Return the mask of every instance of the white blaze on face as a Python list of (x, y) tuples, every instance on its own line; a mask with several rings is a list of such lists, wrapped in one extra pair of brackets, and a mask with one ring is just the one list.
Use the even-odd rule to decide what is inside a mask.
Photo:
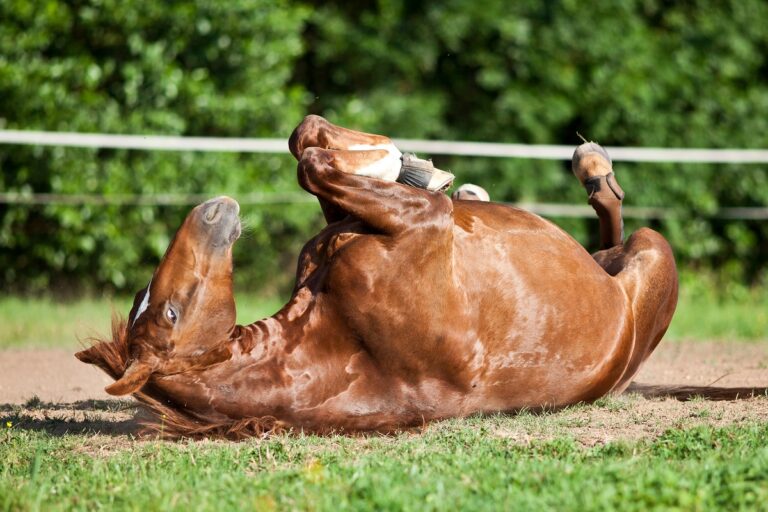
[(132, 328), (135, 324), (137, 320), (147, 309), (149, 305), (150, 295), (151, 279), (148, 285), (143, 298), (137, 309), (136, 314), (132, 323), (131, 326)]
[(376, 150), (386, 150), (389, 154), (383, 158), (356, 171), (355, 174), (361, 176), (373, 177), (393, 182), (398, 178), (402, 164), (401, 160), (402, 154), (392, 143), (388, 144), (379, 144), (375, 145), (367, 144), (355, 144), (348, 147), (349, 151)]

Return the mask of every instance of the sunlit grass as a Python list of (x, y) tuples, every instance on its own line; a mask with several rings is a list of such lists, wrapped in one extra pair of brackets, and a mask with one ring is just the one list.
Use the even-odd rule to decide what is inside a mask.
[(200, 442), (135, 442), (112, 439), (90, 442), (88, 435), (55, 436), (14, 426), (0, 432), (0, 510), (330, 510), (702, 510), (765, 510), (768, 502), (768, 425), (755, 423), (723, 428), (702, 427), (668, 431), (656, 439), (585, 447), (566, 434), (546, 441), (521, 442), (493, 433), (494, 422), (507, 420), (470, 418), (431, 426), (424, 433), (366, 437), (283, 435), (240, 443)]
[(719, 286), (714, 278), (705, 276), (697, 276), (686, 273), (681, 278), (680, 298), (674, 318), (666, 337), (669, 340), (708, 340), (741, 341), (768, 340), (768, 289), (758, 286), (750, 288), (734, 284)]

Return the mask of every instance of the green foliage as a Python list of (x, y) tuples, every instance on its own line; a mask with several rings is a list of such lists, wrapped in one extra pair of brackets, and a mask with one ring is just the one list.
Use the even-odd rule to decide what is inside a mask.
[[(299, 76), (318, 99), (313, 108), (339, 122), (402, 136), (509, 142), (578, 144), (577, 131), (605, 145), (632, 146), (765, 148), (768, 117), (757, 114), (768, 109), (768, 34), (756, 20), (768, 18), (768, 6), (760, 0), (682, 3), (653, 0), (622, 0), (591, 5), (565, 0), (554, 2), (481, 0), (470, 3), (457, 0), (416, 4), (399, 0), (389, 0), (352, 8), (341, 2), (323, 2), (313, 15), (307, 34), (307, 51)], [(626, 205), (673, 207), (677, 217), (652, 224), (669, 238), (682, 264), (722, 270), (737, 280), (759, 282), (766, 273), (768, 226), (764, 221), (726, 221), (709, 218), (719, 207), (768, 205), (768, 168), (764, 165), (616, 164), (617, 175), (628, 195)], [(517, 160), (441, 158), (436, 162), (452, 169), (461, 181), (471, 181), (487, 187), (495, 200), (583, 203), (585, 198), (564, 163)], [(556, 220), (580, 240), (595, 245), (596, 224), (592, 221)], [(626, 225), (632, 230), (642, 223), (633, 220)]]
[[(204, 1), (10, 0), (0, 3), (0, 127), (144, 134), (286, 137), (307, 111), (323, 114), (335, 122), (393, 136), (535, 143), (579, 143), (576, 131), (607, 145), (761, 148), (766, 146), (768, 95), (768, 33), (757, 20), (768, 19), (768, 4), (759, 0), (671, 3), (660, 0), (620, 0), (587, 6), (571, 0), (506, 2), (499, 0), (424, 2), (317, 2), (312, 8), (293, 0)], [(51, 283), (75, 282), (126, 290), (141, 287), (188, 207), (0, 206), (0, 281), (5, 289), (43, 289)], [(239, 195), (248, 192), (297, 191), (290, 157), (0, 146), (1, 191), (110, 194), (166, 192)], [(695, 269), (713, 269), (733, 280), (757, 284), (766, 281), (768, 223), (711, 218), (719, 207), (768, 205), (768, 170), (765, 165), (616, 164), (617, 175), (628, 194), (626, 205), (672, 207), (675, 217), (650, 223), (669, 238), (681, 263)], [(278, 285), (289, 280), (298, 246), (320, 226), (317, 206), (285, 205), (245, 209), (252, 231), (236, 251), (239, 278), (249, 284)], [(582, 203), (586, 200), (564, 162), (437, 157), (436, 164), (454, 170), (459, 180), (487, 186), (495, 200)], [(597, 233), (595, 220), (554, 219), (581, 241), (594, 247)], [(630, 221), (629, 230), (647, 222)]]
[[(171, 2), (99, 0), (80, 2), (62, 1), (12, 1), (0, 3), (0, 123), (9, 128), (118, 133), (217, 136), (286, 136), (304, 113), (302, 89), (288, 84), (294, 60), (302, 50), (300, 31), (307, 11), (281, 0), (244, 0), (236, 2), (180, 1)], [(0, 210), (0, 264), (3, 287), (42, 289), (52, 283), (82, 283), (134, 288), (146, 281), (189, 207), (140, 206), (51, 206), (3, 206)], [(288, 157), (212, 154), (0, 146), (1, 191), (71, 194), (149, 194), (162, 192), (236, 195), (255, 191), (298, 190)], [(252, 235), (246, 236), (238, 263), (251, 268), (250, 279), (267, 280), (283, 269), (281, 255), (295, 248), (297, 231), (306, 234), (315, 218), (301, 205), (244, 210)]]
[(401, 434), (390, 438), (377, 436), (371, 438), (286, 436), (237, 444), (144, 442), (120, 448), (114, 438), (91, 444), (90, 451), (83, 447), (83, 436), (54, 437), (15, 425), (0, 432), (0, 507), (4, 509), (47, 510), (108, 508), (112, 510), (237, 510), (246, 508), (260, 510), (550, 510), (765, 510), (768, 499), (768, 426), (759, 424), (668, 431), (656, 440), (583, 447), (568, 437), (522, 444), (492, 433), (493, 419), (468, 419), (432, 426), (422, 435)]

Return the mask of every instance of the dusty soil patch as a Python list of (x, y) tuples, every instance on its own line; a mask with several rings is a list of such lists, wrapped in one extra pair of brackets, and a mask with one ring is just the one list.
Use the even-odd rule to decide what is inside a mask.
[[(565, 435), (575, 438), (587, 446), (622, 439), (629, 440), (656, 436), (671, 428), (684, 428), (702, 424), (718, 426), (744, 422), (768, 422), (768, 396), (751, 396), (742, 392), (738, 399), (715, 401), (699, 399), (684, 401), (648, 393), (650, 384), (658, 395), (659, 386), (712, 386), (723, 389), (742, 387), (758, 388), (768, 386), (768, 343), (736, 343), (682, 342), (662, 344), (637, 377), (635, 391), (616, 397), (607, 397), (592, 405), (578, 405), (557, 412), (519, 415), (495, 421), (493, 431), (496, 435), (524, 443), (537, 439), (548, 439)], [(96, 446), (114, 446), (114, 435), (126, 442), (139, 430), (133, 401), (109, 399), (102, 389), (111, 380), (94, 368), (77, 361), (70, 352), (58, 350), (35, 350), (31, 351), (0, 351), (0, 416), (4, 425), (9, 420), (15, 427), (46, 431), (55, 435), (70, 433), (95, 433), (88, 443), (90, 452)], [(444, 428), (445, 424), (437, 423), (425, 428)]]
[(635, 378), (635, 382), (646, 384), (664, 385), (738, 387), (753, 387), (768, 386), (768, 341), (747, 343), (727, 342), (683, 342), (661, 343)]
[(84, 364), (75, 358), (72, 351), (57, 349), (36, 349), (34, 350), (14, 350), (0, 351), (0, 404), (22, 404), (35, 397), (43, 401), (65, 403), (93, 399), (102, 400), (112, 398), (103, 389), (113, 381), (108, 376), (94, 366)]
[(518, 416), (514, 422), (503, 424), (493, 430), (495, 435), (524, 443), (534, 440), (546, 440), (562, 436), (571, 437), (588, 446), (622, 440), (627, 441), (657, 437), (669, 429), (689, 428), (701, 425), (723, 426), (746, 422), (768, 422), (768, 397), (761, 396), (729, 401), (710, 401), (704, 400), (682, 401), (671, 398), (646, 398), (637, 394), (630, 393), (615, 397), (611, 397), (587, 406), (575, 406), (553, 413)]

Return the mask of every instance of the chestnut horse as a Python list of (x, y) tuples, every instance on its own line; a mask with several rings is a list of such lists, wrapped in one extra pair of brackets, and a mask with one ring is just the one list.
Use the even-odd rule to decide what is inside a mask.
[[(609, 157), (594, 143), (579, 146), (574, 156), (574, 172), (584, 184), (600, 217), (603, 251), (591, 255), (563, 230), (534, 214), (501, 204), (472, 200), (454, 200), (441, 193), (394, 182), (401, 157), (388, 138), (339, 128), (316, 116), (308, 116), (291, 137), (289, 147), (298, 160), (299, 185), (319, 199), (329, 225), (305, 245), (299, 257), (295, 288), (289, 302), (273, 316), (245, 326), (237, 325), (232, 286), (232, 244), (240, 234), (239, 205), (227, 196), (210, 200), (191, 210), (145, 289), (138, 292), (127, 321), (114, 321), (112, 337), (76, 354), (82, 361), (97, 365), (117, 380), (106, 389), (113, 395), (133, 394), (161, 416), (164, 434), (246, 436), (279, 426), (318, 431), (392, 430), (435, 419), (528, 408), (557, 407), (595, 399), (625, 389), (668, 328), (677, 302), (677, 273), (671, 249), (663, 237), (650, 229), (641, 229), (622, 242), (620, 208), (623, 195), (613, 175)], [(437, 187), (445, 186), (444, 172)]]

